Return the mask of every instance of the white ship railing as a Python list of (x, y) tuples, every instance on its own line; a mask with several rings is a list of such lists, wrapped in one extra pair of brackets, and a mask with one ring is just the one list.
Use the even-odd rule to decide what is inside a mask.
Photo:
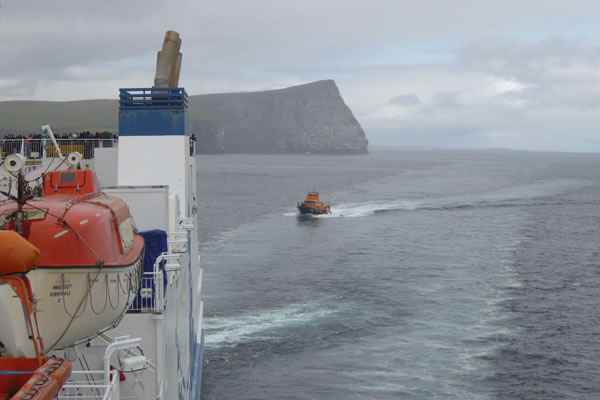
[(139, 293), (139, 295), (129, 309), (130, 312), (154, 312), (157, 303), (155, 298), (154, 277), (155, 273), (144, 273), (141, 283), (141, 287)]
[(129, 309), (128, 312), (133, 313), (154, 313), (159, 314), (164, 312), (165, 306), (164, 279), (164, 271), (155, 272), (145, 272), (142, 278), (140, 291), (134, 302)]
[[(169, 283), (173, 280), (173, 275), (179, 271), (180, 267), (179, 260), (182, 254), (178, 253), (165, 252), (160, 254), (153, 265), (154, 272), (144, 272), (141, 282), (141, 286), (137, 296), (127, 312), (132, 313), (150, 313), (161, 314), (164, 312), (166, 304), (165, 285), (166, 277)], [(173, 239), (167, 243), (179, 250), (180, 246), (184, 245), (183, 241)], [(187, 247), (187, 240), (185, 244)]]
[[(57, 152), (51, 140), (47, 139), (25, 139), (0, 139), (0, 155), (4, 158), (9, 155), (17, 153), (23, 153), (28, 160), (35, 160), (42, 159), (43, 156), (50, 158), (57, 156)], [(86, 139), (55, 139), (63, 155), (69, 154), (73, 152), (78, 152), (86, 159), (94, 159), (94, 148), (105, 148), (118, 147), (118, 139), (84, 138)]]
[(104, 371), (73, 371), (71, 377), (61, 389), (56, 398), (57, 400), (68, 399), (107, 400), (118, 399), (119, 387), (119, 372), (116, 370), (111, 371), (110, 384), (106, 385), (104, 382)]
[[(116, 369), (112, 369), (111, 362), (111, 357), (115, 354), (123, 350), (130, 354), (132, 348), (140, 346), (141, 338), (129, 338), (129, 336), (115, 337), (112, 342), (107, 346), (104, 352), (104, 367), (103, 371), (94, 370), (86, 371), (72, 371), (70, 378), (62, 387), (56, 399), (83, 399), (106, 400), (122, 400), (126, 398), (120, 396), (120, 372)], [(123, 365), (131, 367), (129, 373), (131, 369), (136, 370), (148, 368), (148, 363), (144, 356), (136, 355), (138, 356), (122, 359)]]

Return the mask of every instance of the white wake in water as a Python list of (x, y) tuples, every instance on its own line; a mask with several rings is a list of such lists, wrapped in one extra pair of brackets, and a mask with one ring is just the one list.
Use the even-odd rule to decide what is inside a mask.
[[(362, 217), (372, 215), (377, 212), (392, 210), (412, 210), (418, 208), (418, 202), (412, 201), (405, 201), (399, 200), (390, 202), (382, 201), (363, 203), (350, 203), (334, 205), (331, 206), (331, 214), (313, 215), (306, 215), (307, 218), (324, 218), (347, 217)], [(296, 212), (289, 212), (282, 215), (291, 217), (300, 215)]]
[(322, 217), (362, 217), (372, 215), (378, 212), (400, 210), (412, 210), (417, 209), (419, 205), (419, 201), (415, 201), (397, 200), (399, 201), (379, 202), (373, 202), (360, 204), (353, 203), (341, 204), (331, 208), (332, 214), (324, 216)]
[[(331, 214), (310, 216), (314, 218), (357, 217), (364, 217), (373, 215), (379, 212), (411, 210), (430, 210), (453, 209), (472, 207), (483, 207), (525, 205), (539, 199), (547, 198), (568, 192), (590, 184), (582, 180), (565, 180), (544, 181), (532, 184), (515, 186), (482, 193), (460, 194), (435, 198), (428, 198), (408, 200), (385, 200), (360, 203), (351, 203), (331, 205)], [(298, 216), (295, 211), (282, 214), (286, 216)]]
[(232, 347), (242, 343), (258, 340), (263, 340), (285, 335), (286, 331), (296, 329), (300, 326), (306, 326), (317, 323), (338, 312), (335, 308), (329, 307), (321, 302), (310, 302), (305, 304), (295, 304), (280, 309), (266, 310), (254, 313), (228, 317), (205, 317), (203, 323), (206, 334), (205, 338), (207, 348)]

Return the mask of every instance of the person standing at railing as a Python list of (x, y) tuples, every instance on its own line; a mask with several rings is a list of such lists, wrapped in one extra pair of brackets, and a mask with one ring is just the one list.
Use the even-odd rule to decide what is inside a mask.
[(194, 134), (192, 134), (189, 140), (190, 150), (190, 156), (193, 156), (195, 152), (196, 140), (196, 138)]

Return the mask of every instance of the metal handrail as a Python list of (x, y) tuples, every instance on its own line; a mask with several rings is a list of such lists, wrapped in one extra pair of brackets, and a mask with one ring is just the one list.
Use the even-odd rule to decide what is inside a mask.
[[(40, 159), (45, 156), (51, 158), (57, 156), (57, 151), (50, 140), (43, 138), (26, 138), (24, 139), (0, 139), (0, 156), (3, 158), (12, 154), (23, 152), (27, 159), (31, 160)], [(94, 148), (110, 148), (118, 146), (118, 139), (90, 138), (62, 139), (60, 138), (56, 140), (60, 149), (63, 154), (68, 154), (74, 151), (78, 151), (86, 159), (92, 159), (94, 156)]]
[(120, 110), (160, 109), (179, 109), (183, 110), (188, 108), (188, 96), (186, 92), (183, 88), (122, 88), (120, 92), (119, 100), (120, 104)]
[(159, 269), (157, 272), (144, 272), (139, 293), (136, 299), (136, 304), (131, 305), (128, 311), (130, 312), (162, 314), (165, 309), (165, 301), (166, 297), (164, 291), (164, 277), (165, 271)]
[(93, 370), (91, 371), (72, 371), (71, 378), (62, 387), (56, 398), (57, 400), (78, 399), (115, 400), (118, 393), (119, 379), (119, 374), (117, 370), (110, 371), (110, 375), (109, 384), (105, 384), (104, 377), (104, 371)]

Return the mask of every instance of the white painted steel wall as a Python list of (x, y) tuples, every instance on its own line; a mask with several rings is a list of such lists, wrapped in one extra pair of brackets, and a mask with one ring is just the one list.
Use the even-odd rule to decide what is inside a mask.
[(102, 188), (104, 193), (120, 198), (127, 203), (134, 221), (139, 231), (144, 231), (154, 229), (160, 229), (165, 231), (169, 231), (169, 213), (168, 215), (169, 202), (168, 187), (164, 186), (155, 186), (117, 187)]
[[(181, 268), (178, 273), (172, 274), (167, 290), (167, 305), (164, 315), (164, 320), (158, 325), (154, 342), (161, 348), (160, 343), (164, 343), (167, 349), (161, 369), (166, 375), (164, 391), (162, 399), (191, 399), (191, 361), (194, 335), (201, 335), (194, 329), (201, 326), (202, 305), (200, 301), (201, 287), (201, 271), (198, 262), (198, 239), (195, 206), (195, 161), (190, 155), (188, 136), (120, 136), (118, 153), (118, 186), (167, 185), (170, 199), (169, 206), (145, 207), (136, 206), (142, 199), (129, 199), (134, 218), (138, 209), (145, 209), (144, 213), (153, 208), (157, 214), (167, 213), (172, 218), (192, 218), (193, 225), (187, 233), (188, 248), (187, 253), (181, 254), (180, 262)], [(124, 332), (136, 335), (137, 328), (128, 324), (129, 320), (126, 316), (118, 329), (127, 328)], [(171, 224), (171, 229), (184, 230), (185, 225)], [(122, 196), (131, 196), (135, 190), (121, 192)], [(178, 207), (180, 211), (180, 216), (172, 215)], [(174, 198), (179, 198), (179, 207), (175, 204)]]
[(168, 185), (170, 193), (177, 194), (181, 202), (180, 209), (183, 216), (190, 216), (191, 206), (189, 199), (190, 187), (188, 178), (189, 158), (189, 137), (181, 135), (168, 135), (164, 136), (121, 136), (119, 140), (118, 163), (118, 186)]
[(117, 185), (118, 171), (118, 148), (94, 148), (94, 162), (95, 172), (99, 182), (102, 187)]

